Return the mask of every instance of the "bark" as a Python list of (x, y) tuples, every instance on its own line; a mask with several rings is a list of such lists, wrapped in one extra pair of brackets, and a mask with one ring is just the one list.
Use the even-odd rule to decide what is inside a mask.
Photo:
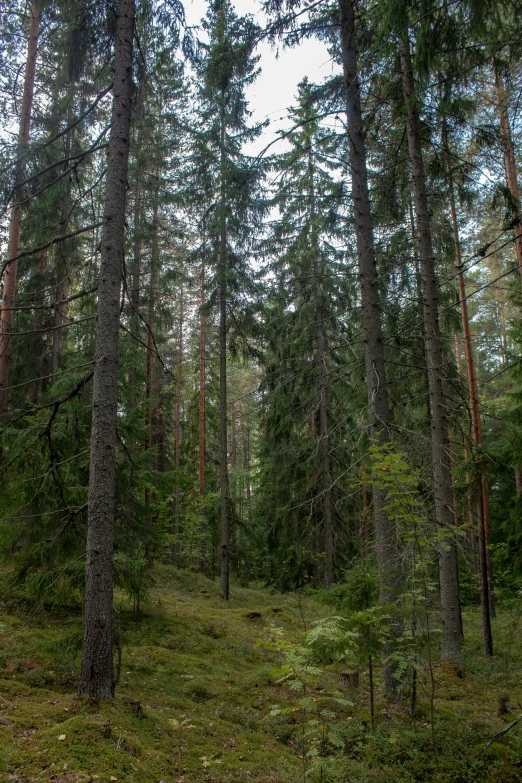
[[(142, 217), (142, 192), (143, 168), (141, 157), (143, 138), (142, 126), (144, 113), (143, 94), (143, 74), (138, 89), (136, 101), (136, 107), (138, 127), (136, 145), (136, 175), (134, 199), (134, 232), (132, 278), (132, 286), (130, 294), (131, 313), (130, 326), (133, 336), (138, 338), (139, 327), (140, 282), (142, 247), (141, 221)], [(137, 401), (137, 368), (135, 362), (131, 368), (129, 380), (131, 389), (130, 402), (131, 407), (136, 407)]]
[(113, 658), (113, 544), (115, 504), (118, 343), (120, 300), (124, 253), (125, 213), (132, 92), (132, 58), (135, 8), (134, 0), (119, 0), (116, 17), (114, 67), (113, 105), (109, 145), (98, 295), (93, 396), (86, 560), (86, 580), (84, 610), (84, 638), (79, 693), (97, 699), (108, 699), (114, 697)]
[(206, 372), (206, 339), (205, 328), (206, 326), (204, 308), (205, 304), (205, 264), (203, 259), (201, 273), (200, 318), (199, 386), (199, 409), (198, 413), (199, 443), (199, 491), (201, 507), (200, 526), (202, 567), (205, 567), (206, 560), (205, 537), (206, 528), (203, 504), (205, 493), (205, 452), (206, 448), (205, 439), (205, 394)]
[(368, 504), (367, 482), (366, 475), (366, 467), (363, 461), (361, 470), (362, 492), (362, 512), (363, 516), (362, 537), (364, 544), (364, 550), (367, 551), (369, 544), (369, 527)]
[(499, 64), (494, 61), (494, 72), (497, 95), (505, 168), (507, 185), (512, 197), (516, 214), (516, 220), (513, 229), (515, 240), (515, 251), (522, 283), (522, 231), (521, 212), (520, 191), (518, 182), (515, 152), (507, 108), (507, 99), (505, 87)]
[[(389, 441), (389, 416), (379, 295), (379, 282), (376, 262), (366, 160), (363, 123), (361, 109), (354, 22), (354, 0), (339, 0), (341, 23), (341, 46), (344, 74), (345, 93), (354, 216), (362, 307), (363, 333), (370, 432), (373, 442), (381, 445)], [(395, 520), (387, 515), (385, 508), (385, 493), (374, 484), (372, 488), (373, 513), (379, 578), (380, 598), (381, 602), (392, 605), (398, 602), (402, 587), (402, 576), (398, 548), (398, 540)], [(385, 662), (385, 686), (387, 694), (392, 697), (396, 696), (397, 685), (393, 673), (393, 664)], [(387, 653), (391, 656), (397, 638), (401, 632), (400, 624), (396, 622), (391, 625), (391, 638)]]
[(219, 249), (219, 317), (220, 369), (220, 485), (221, 521), (221, 575), (220, 582), (222, 599), (229, 600), (230, 546), (229, 515), (228, 445), (227, 398), (227, 275), (228, 271), (227, 246), (227, 232), (225, 192), (225, 166), (226, 162), (225, 141), (225, 95), (222, 91), (221, 100), (221, 134), (220, 138), (221, 158), (220, 230)]
[[(459, 289), (461, 316), (464, 339), (464, 351), (466, 360), (468, 388), (472, 427), (472, 442), (476, 448), (480, 450), (483, 444), (483, 436), (478, 385), (475, 368), (473, 341), (471, 334), (462, 261), (460, 240), (459, 235), (453, 182), (451, 160), (448, 144), (446, 123), (443, 119), (443, 127), (442, 142), (445, 153), (449, 188), (449, 201), (454, 243)], [(493, 617), (495, 613), (494, 602), (494, 593), (490, 527), (489, 503), (487, 481), (479, 464), (476, 477), (478, 492), (482, 494), (482, 502), (478, 504), (478, 521), (479, 535), (484, 536), (486, 544), (486, 556), (489, 611)], [(491, 627), (489, 622), (482, 630), (486, 634)], [(490, 646), (488, 641), (485, 646)]]
[(315, 193), (313, 169), (313, 157), (312, 142), (311, 137), (308, 141), (309, 145), (308, 176), (309, 174), (312, 266), (314, 285), (315, 311), (317, 354), (316, 359), (319, 370), (319, 449), (321, 465), (324, 544), (324, 578), (326, 587), (330, 587), (334, 580), (332, 505), (331, 493), (332, 481), (330, 463), (330, 447), (328, 425), (328, 402), (327, 398), (328, 376), (326, 362), (326, 339), (323, 315), (322, 291), (319, 264), (319, 252), (315, 222)]
[(30, 22), (24, 85), (19, 128), (13, 202), (10, 221), (6, 263), (3, 274), (3, 296), (0, 320), (0, 422), (4, 422), (7, 414), (7, 399), (9, 379), (10, 351), (10, 337), (14, 315), (14, 306), (16, 290), (17, 270), (20, 242), (22, 214), (22, 202), (21, 184), (24, 178), (23, 156), (29, 142), (36, 65), (38, 34), (39, 36), (39, 13), (36, 4), (30, 7)]
[[(515, 153), (507, 107), (507, 97), (503, 79), (499, 64), (494, 59), (494, 73), (497, 95), (506, 177), (507, 185), (512, 197), (517, 217), (513, 229), (515, 240), (515, 254), (522, 283), (522, 227), (520, 191), (518, 181)], [(522, 491), (522, 482), (520, 466), (515, 466), (515, 475), (516, 495), (520, 495)]]
[(183, 321), (184, 317), (183, 286), (180, 289), (180, 315), (178, 345), (177, 378), (176, 394), (175, 417), (174, 447), (175, 451), (175, 492), (174, 537), (174, 565), (179, 568), (180, 554), (180, 502), (181, 498), (180, 493), (179, 479), (180, 457), (181, 431), (181, 412), (182, 390), (183, 348)]
[[(156, 278), (158, 258), (158, 239), (157, 235), (158, 223), (158, 195), (156, 191), (154, 202), (152, 246), (150, 268), (149, 302), (147, 324), (146, 383), (145, 393), (146, 415), (145, 427), (146, 431), (145, 451), (149, 450), (153, 444), (154, 426), (153, 396), (154, 376), (153, 370), (154, 344), (153, 340), (156, 297)], [(145, 506), (148, 514), (147, 521), (148, 530), (152, 535), (153, 521), (150, 510), (152, 495), (150, 486), (145, 488)], [(146, 546), (147, 553), (146, 558), (151, 565), (153, 556), (151, 539)]]
[[(57, 243), (56, 274), (57, 278), (54, 322), (51, 379), (51, 386), (56, 382), (62, 350), (62, 325), (65, 315), (66, 305), (60, 304), (67, 297), (68, 279), (68, 254), (70, 247), (70, 240), (66, 238)], [(61, 209), (59, 234), (64, 237), (68, 234), (71, 203), (71, 181), (69, 176), (67, 183)], [(71, 153), (72, 137), (72, 130), (65, 135), (65, 159), (69, 158)], [(67, 126), (71, 126), (72, 118), (72, 104), (70, 100), (68, 109)]]
[[(38, 370), (37, 374), (40, 375), (42, 371), (42, 359), (44, 351), (44, 344), (42, 338), (43, 314), (43, 308), (45, 292), (44, 283), (47, 267), (48, 253), (46, 248), (40, 251), (39, 260), (37, 270), (37, 284), (38, 288), (35, 300), (35, 315), (33, 327), (34, 331), (33, 352), (35, 366)], [(36, 379), (31, 388), (29, 395), (29, 399), (34, 405), (38, 402), (40, 391), (40, 383)]]
[(421, 146), (420, 122), (414, 95), (414, 81), (408, 39), (399, 38), (401, 70), (404, 97), (407, 113), (407, 131), (422, 283), (423, 310), (431, 420), (431, 442), (435, 505), (435, 512), (438, 526), (445, 539), (439, 547), (440, 589), (442, 630), (441, 659), (460, 666), (462, 661), (457, 556), (453, 524), (453, 506), (449, 445), (448, 414), (444, 388), (444, 372), (441, 337), (438, 314), (438, 295), (424, 167)]

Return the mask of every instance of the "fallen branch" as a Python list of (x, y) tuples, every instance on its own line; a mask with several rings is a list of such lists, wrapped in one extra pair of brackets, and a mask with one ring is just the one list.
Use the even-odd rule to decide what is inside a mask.
[(501, 731), (494, 736), (483, 748), (474, 755), (475, 758), (479, 757), (483, 753), (496, 741), (501, 737), (507, 733), (518, 724), (522, 721), (522, 713), (518, 718)]

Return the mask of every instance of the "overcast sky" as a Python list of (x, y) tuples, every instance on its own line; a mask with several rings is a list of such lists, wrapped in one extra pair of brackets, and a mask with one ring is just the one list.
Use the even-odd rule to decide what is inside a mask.
[[(315, 40), (309, 40), (292, 49), (279, 50), (278, 56), (275, 48), (266, 42), (262, 42), (256, 52), (261, 55), (260, 66), (262, 70), (257, 80), (249, 89), (247, 95), (255, 122), (268, 118), (272, 121), (264, 136), (248, 151), (256, 154), (274, 138), (276, 130), (282, 127), (288, 127), (288, 123), (279, 119), (285, 116), (288, 107), (295, 104), (298, 83), (306, 76), (313, 82), (320, 82), (333, 71), (325, 44)], [(185, 0), (184, 4), (187, 23), (196, 26), (205, 15), (208, 4), (206, 0)], [(237, 14), (254, 14), (259, 24), (264, 24), (264, 17), (259, 11), (261, 3), (257, 0), (238, 0), (234, 3)], [(270, 152), (280, 151), (275, 144)]]

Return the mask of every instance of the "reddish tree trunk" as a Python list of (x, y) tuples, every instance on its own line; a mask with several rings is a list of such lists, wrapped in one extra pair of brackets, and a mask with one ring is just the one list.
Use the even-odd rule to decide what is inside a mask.
[(13, 323), (18, 261), (20, 242), (22, 213), (20, 185), (24, 176), (23, 154), (29, 143), (31, 118), (36, 66), (37, 46), (39, 31), (39, 12), (36, 5), (32, 5), (30, 11), (30, 22), (24, 85), (20, 119), (12, 212), (10, 222), (7, 255), (7, 263), (3, 278), (3, 294), (0, 329), (0, 422), (5, 421), (7, 413), (7, 397), (9, 380), (10, 348), (10, 337)]
[[(454, 192), (451, 160), (448, 144), (446, 124), (444, 119), (442, 141), (445, 152), (449, 189), (449, 200), (458, 278), (461, 316), (464, 338), (464, 351), (466, 360), (468, 388), (472, 427), (472, 442), (475, 448), (480, 450), (483, 444), (482, 426), (478, 386), (475, 368), (473, 344), (470, 327), (461, 252)], [(477, 490), (482, 499), (478, 504), (478, 519), (479, 535), (485, 537), (487, 571), (483, 578), (488, 582), (488, 605), (485, 609), (494, 615), (493, 575), (491, 551), (490, 522), (487, 482), (480, 465), (477, 471)], [(483, 629), (485, 635), (491, 632), (491, 625), (488, 621)], [(493, 648), (491, 640), (485, 638), (485, 649)], [(485, 595), (481, 594), (484, 602)]]

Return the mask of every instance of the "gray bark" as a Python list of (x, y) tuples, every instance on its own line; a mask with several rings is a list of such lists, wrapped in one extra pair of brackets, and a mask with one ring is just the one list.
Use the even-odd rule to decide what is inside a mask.
[(407, 133), (418, 240), (418, 246), (422, 284), (422, 295), (430, 406), (432, 462), (434, 485), (435, 511), (438, 526), (445, 539), (439, 546), (440, 589), (442, 632), (441, 659), (460, 666), (462, 658), (461, 644), (457, 557), (456, 546), (454, 536), (450, 449), (447, 406), (444, 388), (444, 369), (441, 337), (438, 313), (438, 286), (436, 274), (422, 152), (419, 117), (414, 94), (414, 81), (408, 40), (400, 37), (399, 44), (403, 90), (407, 113)]
[(124, 252), (125, 215), (132, 89), (132, 60), (135, 6), (134, 0), (118, 0), (115, 36), (113, 103), (108, 159), (98, 296), (88, 506), (88, 521), (86, 559), (86, 580), (84, 614), (84, 638), (79, 693), (95, 699), (108, 699), (114, 697), (113, 658), (112, 654), (113, 632), (113, 543), (115, 502), (118, 341), (120, 298)]
[(230, 547), (229, 513), (228, 446), (227, 397), (227, 245), (227, 230), (225, 208), (225, 114), (224, 109), (225, 97), (222, 93), (221, 132), (221, 182), (219, 268), (220, 281), (219, 286), (219, 309), (220, 371), (220, 482), (221, 504), (221, 597), (227, 601), (229, 597)]
[[(379, 283), (373, 235), (373, 226), (368, 185), (364, 131), (361, 109), (354, 21), (354, 0), (339, 0), (341, 28), (341, 46), (344, 74), (346, 107), (352, 188), (352, 194), (362, 306), (363, 333), (370, 433), (374, 444), (384, 444), (390, 439), (388, 402), (379, 294)], [(386, 513), (386, 494), (374, 484), (372, 488), (373, 511), (380, 594), (380, 601), (387, 604), (397, 604), (402, 588), (402, 576), (399, 557), (397, 532), (395, 520)], [(395, 697), (397, 686), (391, 664), (385, 663), (385, 686), (388, 696)], [(389, 656), (394, 650), (394, 641), (401, 632), (400, 622), (392, 624), (390, 645), (387, 651)]]

